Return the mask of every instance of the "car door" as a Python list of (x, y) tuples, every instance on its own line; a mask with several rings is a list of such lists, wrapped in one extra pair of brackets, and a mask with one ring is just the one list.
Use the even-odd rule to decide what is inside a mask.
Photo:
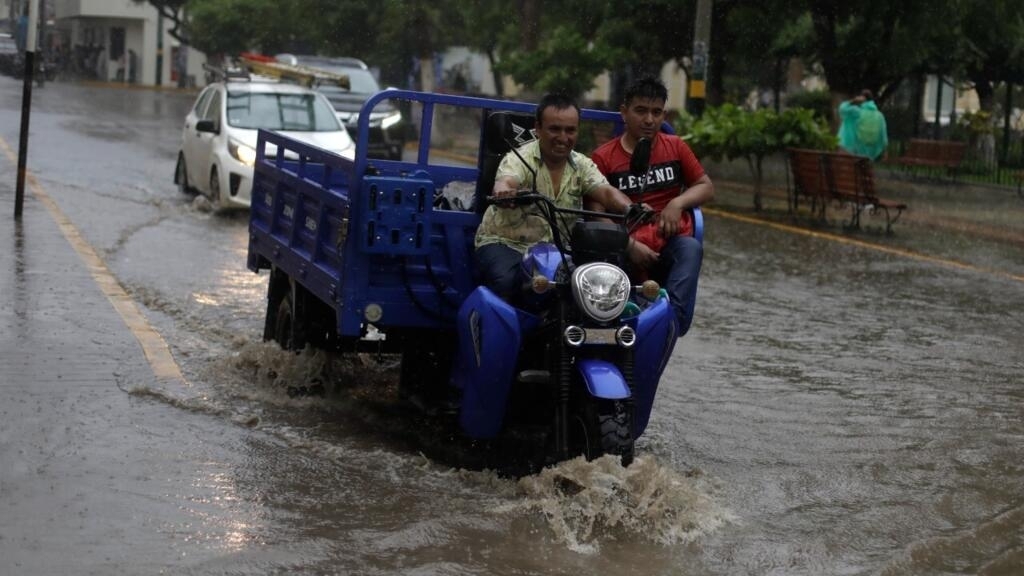
[(199, 190), (205, 193), (209, 192), (209, 185), (211, 168), (216, 162), (215, 153), (216, 145), (219, 140), (218, 136), (221, 129), (221, 109), (223, 105), (222, 90), (216, 89), (212, 93), (208, 103), (202, 115), (199, 119), (212, 121), (215, 128), (215, 132), (201, 132), (192, 127), (195, 135), (194, 144), (194, 152), (196, 160), (193, 164), (194, 175), (190, 180)]
[(185, 159), (188, 181), (193, 185), (200, 183), (196, 175), (200, 173), (199, 166), (198, 142), (201, 134), (196, 131), (196, 124), (202, 119), (211, 98), (216, 91), (215, 87), (209, 86), (203, 90), (186, 117), (182, 135), (182, 151)]

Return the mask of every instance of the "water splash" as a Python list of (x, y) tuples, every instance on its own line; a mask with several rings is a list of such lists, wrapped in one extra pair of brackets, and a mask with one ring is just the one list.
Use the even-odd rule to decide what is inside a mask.
[(665, 467), (649, 456), (639, 456), (629, 468), (623, 468), (616, 457), (606, 456), (589, 462), (580, 457), (548, 468), (536, 475), (522, 478), (517, 484), (523, 499), (498, 508), (501, 512), (541, 513), (555, 536), (570, 549), (582, 554), (597, 554), (602, 540), (640, 538), (665, 546), (689, 542), (735, 519), (730, 512), (718, 504), (712, 496), (714, 485), (698, 472), (684, 475)]

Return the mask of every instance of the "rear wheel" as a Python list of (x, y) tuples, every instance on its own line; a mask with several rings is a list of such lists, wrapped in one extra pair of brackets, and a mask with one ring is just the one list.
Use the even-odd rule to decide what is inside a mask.
[(633, 420), (631, 407), (628, 403), (620, 401), (591, 400), (584, 409), (574, 415), (571, 436), (573, 454), (583, 454), (587, 460), (592, 460), (606, 454), (619, 456), (624, 467), (630, 465), (634, 458)]
[(285, 350), (293, 350), (295, 342), (294, 335), (294, 327), (293, 298), (290, 289), (281, 299), (276, 308), (274, 315), (273, 339)]
[(306, 344), (299, 331), (301, 320), (297, 317), (300, 313), (295, 305), (296, 300), (290, 277), (276, 268), (270, 275), (263, 337), (265, 341), (276, 341), (284, 350), (299, 350)]

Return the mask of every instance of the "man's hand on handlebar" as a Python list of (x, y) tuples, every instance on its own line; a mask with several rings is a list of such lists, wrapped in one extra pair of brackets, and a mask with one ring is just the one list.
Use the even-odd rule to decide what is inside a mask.
[(492, 190), (492, 194), (486, 199), (491, 203), (499, 207), (508, 208), (522, 204), (514, 201), (515, 197), (520, 196), (529, 191), (520, 189), (517, 179), (509, 177), (505, 177), (497, 179)]
[(499, 200), (504, 198), (508, 198), (514, 196), (518, 193), (518, 190), (514, 188), (502, 187), (495, 187), (492, 196), (494, 200)]
[(487, 202), (501, 208), (510, 208), (535, 204), (539, 201), (546, 199), (535, 191), (522, 189), (521, 190), (500, 188), (496, 187), (492, 195), (485, 198)]

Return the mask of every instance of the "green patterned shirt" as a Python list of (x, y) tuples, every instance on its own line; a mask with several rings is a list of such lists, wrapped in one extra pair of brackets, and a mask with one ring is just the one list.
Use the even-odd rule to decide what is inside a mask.
[[(517, 148), (520, 154), (537, 174), (537, 191), (551, 198), (558, 207), (578, 209), (582, 208), (582, 197), (608, 181), (591, 159), (573, 150), (563, 173), (558, 194), (553, 194), (553, 185), (551, 175), (541, 159), (539, 144), (536, 140)], [(494, 243), (504, 244), (523, 253), (528, 247), (539, 242), (551, 242), (553, 238), (550, 227), (536, 206), (506, 208), (490, 205), (486, 210), (475, 237), (475, 248)], [(509, 152), (504, 156), (497, 170), (496, 179), (510, 176), (516, 178), (522, 188), (531, 188), (533, 176), (520, 159), (513, 153)], [(579, 216), (568, 214), (558, 214), (562, 230), (570, 230), (572, 224)]]

